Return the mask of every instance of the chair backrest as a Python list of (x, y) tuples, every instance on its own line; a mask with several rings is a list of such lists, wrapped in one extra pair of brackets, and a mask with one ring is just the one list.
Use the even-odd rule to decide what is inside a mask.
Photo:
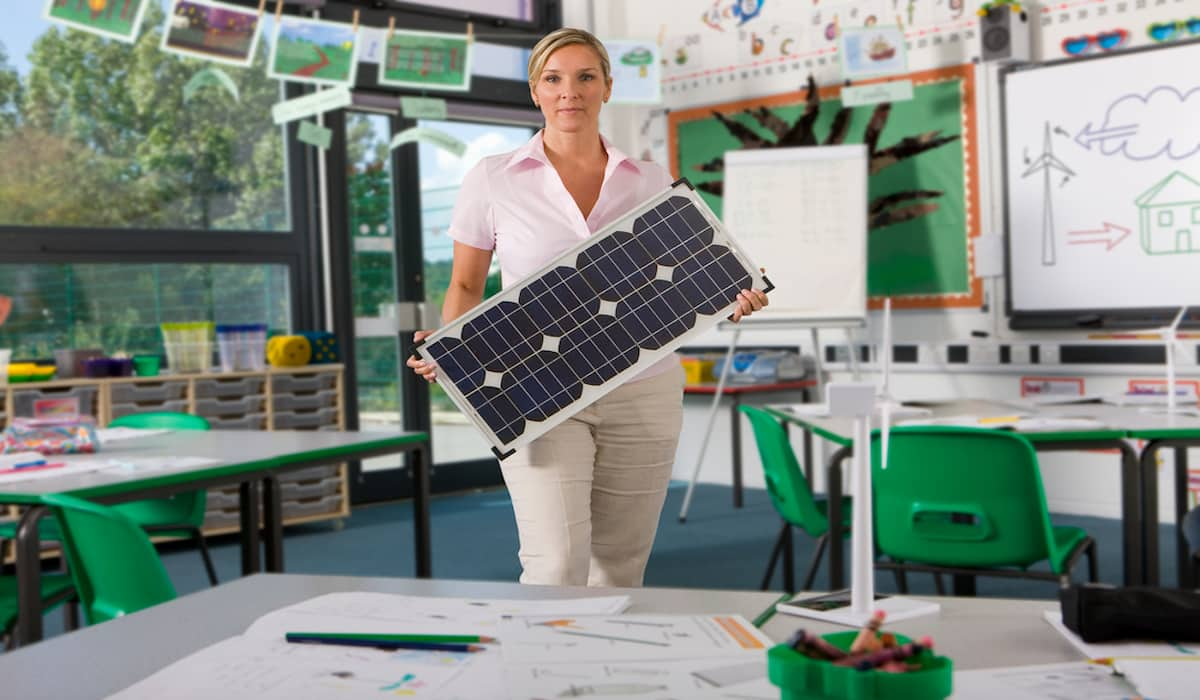
[(1058, 551), (1050, 521), (1035, 451), (1027, 440), (1016, 434), (987, 429), (917, 426), (892, 429), (887, 470), (881, 468), (880, 441), (876, 433), (872, 443), (872, 472), (876, 547), (880, 552), (899, 560), (947, 566), (986, 567), (1013, 566), (1025, 567), (1047, 558), (1056, 574), (1067, 553)]
[(148, 537), (136, 523), (124, 515), (108, 507), (61, 494), (50, 494), (42, 497), (41, 501), (52, 510), (62, 529), (62, 543), (87, 622), (93, 625), (176, 598), (176, 592), (158, 555)]
[(739, 410), (750, 420), (763, 468), (767, 491), (778, 514), (785, 520), (815, 537), (823, 535), (828, 529), (827, 517), (817, 508), (808, 482), (802, 470), (786, 432), (775, 417), (761, 409), (749, 406), (740, 406)]
[(204, 417), (185, 413), (164, 411), (130, 414), (111, 420), (108, 425), (112, 427), (120, 427), (154, 429), (195, 430), (210, 430), (210, 424)]

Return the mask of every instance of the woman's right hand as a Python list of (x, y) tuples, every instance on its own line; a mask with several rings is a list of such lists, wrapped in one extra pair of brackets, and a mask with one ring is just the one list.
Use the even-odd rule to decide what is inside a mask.
[[(422, 377), (427, 381), (431, 383), (436, 383), (436, 365), (431, 362), (426, 362), (414, 354), (406, 361), (406, 365), (412, 369), (417, 375)], [(421, 330), (415, 332), (413, 337), (414, 343), (419, 342), (433, 333), (435, 331), (429, 330)]]

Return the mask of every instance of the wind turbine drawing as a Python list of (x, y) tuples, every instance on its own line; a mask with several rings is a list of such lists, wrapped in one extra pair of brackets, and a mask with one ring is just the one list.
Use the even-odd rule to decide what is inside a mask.
[(1042, 228), (1042, 265), (1051, 266), (1056, 264), (1056, 248), (1052, 197), (1051, 170), (1058, 170), (1068, 176), (1075, 176), (1074, 172), (1053, 154), (1051, 129), (1049, 123), (1045, 121), (1043, 151), (1025, 170), (1020, 177), (1024, 178), (1039, 171), (1043, 172), (1043, 205)]

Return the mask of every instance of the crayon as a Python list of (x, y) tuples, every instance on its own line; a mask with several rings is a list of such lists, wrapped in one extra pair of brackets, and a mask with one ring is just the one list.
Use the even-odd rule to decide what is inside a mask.
[(910, 643), (891, 648), (848, 657), (835, 661), (835, 665), (851, 666), (860, 670), (871, 670), (891, 661), (902, 661), (932, 647), (932, 640), (926, 637), (919, 642)]
[(795, 650), (801, 653), (806, 653), (811, 656), (827, 660), (834, 660), (846, 657), (847, 653), (833, 645), (818, 635), (807, 632), (803, 629), (799, 629), (789, 637), (786, 643)]
[(886, 615), (884, 610), (876, 610), (862, 628), (849, 649), (851, 654), (877, 650), (882, 647), (877, 636)]

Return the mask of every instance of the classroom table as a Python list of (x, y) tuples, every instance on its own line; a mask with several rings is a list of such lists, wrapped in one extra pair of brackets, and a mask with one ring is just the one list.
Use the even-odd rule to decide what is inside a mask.
[[(743, 479), (741, 439), (741, 426), (742, 420), (738, 409), (746, 395), (795, 391), (800, 391), (802, 400), (808, 401), (808, 389), (816, 386), (817, 382), (811, 379), (749, 384), (728, 384), (721, 389), (721, 396), (730, 396), (730, 434), (731, 438), (733, 502), (734, 508), (741, 508), (743, 504)], [(685, 385), (684, 394), (707, 395), (711, 396), (717, 393), (717, 384), (700, 384), (696, 385)], [(681, 511), (680, 520), (685, 520), (686, 513)]]
[(1172, 475), (1175, 541), (1178, 587), (1190, 589), (1197, 586), (1187, 543), (1182, 534), (1180, 523), (1188, 508), (1188, 447), (1200, 447), (1200, 417), (1183, 415), (1169, 415), (1143, 412), (1128, 424), (1130, 437), (1146, 441), (1141, 451), (1142, 472), (1149, 481), (1144, 494), (1144, 511), (1147, 515), (1146, 538), (1146, 558), (1147, 584), (1158, 585), (1160, 578), (1160, 565), (1158, 559), (1158, 540), (1157, 515), (1158, 511), (1157, 470), (1158, 453), (1165, 449), (1174, 449), (1174, 471)]
[(62, 635), (31, 646), (0, 655), (0, 686), (8, 698), (100, 698), (121, 690), (177, 660), (228, 637), (241, 634), (255, 619), (270, 611), (330, 592), (359, 591), (429, 596), (524, 599), (557, 599), (629, 594), (632, 600), (630, 612), (671, 614), (738, 613), (751, 620), (780, 598), (777, 592), (652, 588), (628, 589), (525, 585), (503, 582), (270, 574), (257, 574), (194, 593), (156, 607)]
[[(1145, 474), (1136, 451), (1126, 440), (1127, 430), (1121, 425), (1137, 412), (1120, 406), (1084, 405), (1035, 408), (996, 401), (966, 399), (933, 402), (911, 401), (904, 405), (929, 409), (932, 418), (966, 415), (990, 416), (1012, 414), (1031, 414), (1095, 418), (1106, 426), (1102, 429), (1037, 431), (1021, 431), (1037, 451), (1117, 450), (1120, 455), (1121, 477), (1123, 568), (1125, 585), (1136, 585), (1145, 581), (1145, 556), (1146, 528), (1143, 523), (1143, 494), (1149, 477)], [(844, 535), (841, 523), (842, 478), (841, 463), (852, 451), (853, 419), (825, 417), (793, 412), (786, 405), (774, 405), (766, 408), (785, 425), (795, 424), (838, 445), (826, 464), (829, 532), (831, 542), (840, 543)], [(845, 586), (844, 558), (842, 547), (830, 546), (830, 587), (836, 590)], [(955, 577), (956, 592), (967, 594), (973, 593), (973, 581), (968, 577)]]
[(38, 592), (40, 572), (40, 547), (37, 522), (49, 511), (38, 503), (45, 494), (65, 494), (106, 504), (167, 496), (196, 489), (238, 485), (243, 575), (260, 571), (259, 505), (261, 492), (265, 563), (268, 571), (283, 571), (282, 511), (276, 478), (279, 473), (324, 464), (408, 452), (414, 485), (413, 497), (416, 576), (431, 577), (429, 509), (428, 434), (421, 432), (383, 431), (215, 431), (176, 431), (111, 442), (95, 455), (64, 455), (61, 459), (67, 463), (95, 459), (142, 461), (170, 457), (202, 457), (216, 461), (199, 467), (89, 472), (35, 480), (0, 484), (0, 503), (28, 506), (18, 525), (15, 550), (19, 605), (19, 617), (15, 637), (18, 644), (28, 644), (42, 638), (42, 616)]

